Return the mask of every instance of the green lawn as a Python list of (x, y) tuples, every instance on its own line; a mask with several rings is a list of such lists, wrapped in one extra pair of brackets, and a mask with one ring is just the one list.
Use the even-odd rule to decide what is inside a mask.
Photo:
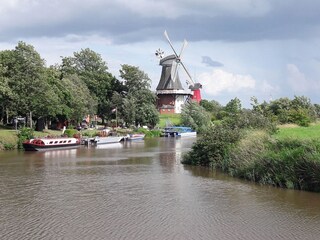
[[(0, 128), (0, 144), (11, 144), (16, 145), (18, 140), (18, 139), (17, 135), (18, 131), (12, 129), (8, 129)], [(47, 130), (42, 132), (34, 131), (34, 136), (38, 137), (50, 135), (54, 136), (58, 136), (61, 135), (61, 131), (49, 130)]]
[(275, 135), (276, 138), (279, 139), (291, 138), (308, 139), (320, 139), (320, 124), (318, 123), (307, 127), (302, 127), (291, 125), (279, 126), (279, 130)]
[(169, 123), (173, 125), (177, 125), (176, 126), (181, 124), (181, 121), (180, 114), (161, 114), (160, 117), (160, 121), (158, 125), (157, 126), (161, 128), (165, 127), (167, 122), (168, 123)]

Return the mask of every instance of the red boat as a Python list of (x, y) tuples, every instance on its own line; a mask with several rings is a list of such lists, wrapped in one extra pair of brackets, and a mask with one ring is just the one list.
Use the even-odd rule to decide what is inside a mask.
[(76, 138), (63, 137), (59, 137), (57, 138), (37, 138), (28, 140), (24, 142), (23, 141), (23, 146), (26, 151), (40, 151), (58, 149), (65, 149), (79, 147), (80, 145), (80, 139)]

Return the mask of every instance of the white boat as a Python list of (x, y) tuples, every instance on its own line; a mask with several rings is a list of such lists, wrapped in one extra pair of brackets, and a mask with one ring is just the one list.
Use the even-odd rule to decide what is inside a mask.
[(143, 140), (145, 136), (145, 134), (129, 134), (127, 138), (127, 139), (131, 141), (138, 140)]
[(121, 136), (114, 136), (100, 137), (98, 136), (94, 138), (91, 141), (93, 144), (98, 145), (102, 144), (117, 143), (121, 141), (125, 137)]
[(28, 140), (24, 142), (23, 141), (23, 146), (26, 151), (42, 151), (46, 150), (63, 149), (79, 147), (80, 145), (80, 139), (76, 138), (62, 137), (56, 137), (54, 138), (37, 138)]
[(197, 135), (196, 131), (192, 130), (192, 128), (188, 127), (174, 126), (172, 127), (166, 127), (164, 131), (164, 136), (167, 137), (196, 137)]

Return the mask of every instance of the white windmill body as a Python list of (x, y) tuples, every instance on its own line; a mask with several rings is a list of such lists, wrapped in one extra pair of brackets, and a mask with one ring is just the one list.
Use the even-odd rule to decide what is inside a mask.
[[(174, 54), (168, 56), (163, 58), (163, 52), (159, 49), (156, 53), (157, 56), (160, 57), (160, 63), (159, 63), (162, 67), (162, 71), (159, 83), (156, 89), (156, 93), (158, 98), (157, 105), (158, 110), (161, 114), (168, 113), (181, 113), (182, 106), (192, 96), (192, 92), (190, 87), (193, 83), (192, 79), (190, 75), (181, 61), (181, 57), (184, 50), (187, 44), (187, 41), (184, 41), (182, 48), (179, 55), (178, 55), (173, 47), (171, 42), (166, 31), (164, 34), (174, 53)], [(180, 81), (179, 76), (178, 69), (181, 64), (190, 79), (187, 81), (189, 84), (189, 90), (184, 90)]]

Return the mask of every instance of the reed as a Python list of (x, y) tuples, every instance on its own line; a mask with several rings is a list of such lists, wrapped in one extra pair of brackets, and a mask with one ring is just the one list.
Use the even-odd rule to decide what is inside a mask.
[(226, 128), (226, 126), (218, 128), (215, 127), (211, 133), (208, 133), (195, 143), (191, 150), (184, 158), (183, 163), (186, 164), (207, 166), (220, 170), (233, 176), (262, 184), (268, 184), (278, 187), (320, 192), (320, 140), (313, 138), (276, 138), (270, 135), (267, 131), (259, 130), (244, 130)]

